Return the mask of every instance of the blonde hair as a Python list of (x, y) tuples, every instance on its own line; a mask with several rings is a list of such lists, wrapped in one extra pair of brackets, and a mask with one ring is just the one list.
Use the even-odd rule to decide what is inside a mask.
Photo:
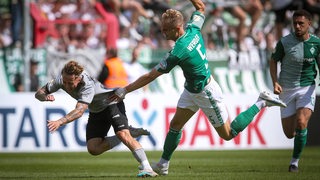
[(172, 9), (169, 9), (165, 11), (162, 15), (162, 21), (161, 19), (162, 25), (165, 25), (178, 26), (183, 24), (184, 20), (182, 13), (180, 11)]
[(65, 65), (63, 68), (61, 73), (65, 73), (69, 75), (73, 75), (78, 76), (82, 73), (84, 69), (83, 66), (82, 66), (77, 62), (73, 60), (70, 61), (66, 64)]

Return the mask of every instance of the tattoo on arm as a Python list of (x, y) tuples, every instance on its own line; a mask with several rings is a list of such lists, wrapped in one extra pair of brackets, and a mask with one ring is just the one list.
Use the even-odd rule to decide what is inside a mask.
[(88, 107), (88, 105), (87, 104), (81, 103), (78, 102), (75, 109), (68, 113), (65, 117), (61, 118), (61, 121), (63, 125), (73, 121), (81, 117), (85, 111)]
[(40, 101), (46, 101), (46, 96), (47, 98), (48, 93), (45, 86), (44, 86), (38, 90), (35, 95), (36, 98)]

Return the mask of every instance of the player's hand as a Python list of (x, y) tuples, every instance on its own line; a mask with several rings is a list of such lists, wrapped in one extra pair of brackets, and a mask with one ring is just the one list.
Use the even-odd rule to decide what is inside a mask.
[(126, 94), (127, 94), (127, 90), (124, 88), (118, 88), (117, 90), (116, 88), (115, 95), (117, 95), (119, 98), (124, 99)]
[(282, 88), (280, 84), (279, 83), (275, 83), (274, 86), (274, 94), (275, 94), (279, 95), (282, 91)]
[(119, 88), (115, 90), (114, 94), (110, 96), (110, 100), (113, 101), (120, 101), (124, 99), (126, 94), (127, 94), (127, 92), (125, 88)]
[(46, 101), (55, 101), (55, 99), (53, 95), (50, 94), (46, 96)]
[(62, 121), (59, 120), (55, 121), (48, 120), (47, 122), (47, 126), (49, 130), (49, 132), (53, 133), (54, 131), (58, 130), (61, 125), (62, 125)]

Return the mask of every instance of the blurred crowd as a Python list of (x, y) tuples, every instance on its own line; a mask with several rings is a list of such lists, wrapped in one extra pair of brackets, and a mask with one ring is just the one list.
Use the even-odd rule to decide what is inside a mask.
[[(97, 11), (95, 7), (96, 2), (102, 3), (106, 11), (112, 13), (118, 18), (120, 31), (117, 43), (117, 48), (133, 48), (139, 41), (149, 45), (152, 49), (163, 48), (168, 48), (172, 45), (164, 39), (161, 33), (160, 24), (161, 15), (166, 9), (175, 8), (185, 12), (193, 10), (188, 1), (176, 0), (68, 0), (30, 0), (30, 2), (35, 3), (41, 11), (41, 16), (50, 21), (58, 20), (54, 27), (56, 32), (47, 37), (46, 43), (43, 46), (56, 51), (70, 52), (76, 49), (89, 48), (106, 48), (105, 38), (112, 35), (106, 33), (106, 25), (97, 21), (102, 16)], [(238, 51), (246, 51), (253, 45), (262, 48), (272, 48), (276, 40), (290, 31), (291, 27), (289, 19), (293, 10), (304, 8), (314, 15), (314, 28), (312, 33), (319, 34), (319, 22), (320, 4), (319, 0), (204, 0), (207, 6), (207, 20), (203, 32), (207, 45), (208, 49), (232, 48)], [(24, 1), (20, 0), (2, 0), (0, 3), (0, 21), (2, 25), (0, 28), (0, 47), (16, 46), (21, 44), (23, 34), (22, 29), (23, 19), (22, 14)], [(64, 23), (63, 19), (76, 20), (72, 23)], [(75, 23), (80, 21), (88, 23)]]
[[(189, 19), (186, 14), (194, 10), (189, 1), (177, 0), (30, 0), (30, 2), (35, 4), (40, 11), (39, 16), (47, 20), (56, 22), (51, 28), (55, 31), (50, 31), (45, 41), (41, 46), (51, 51), (70, 53), (74, 52), (78, 49), (97, 49), (101, 48), (114, 53), (119, 49), (142, 49), (136, 47), (147, 46), (151, 49), (168, 49), (173, 46), (172, 42), (165, 40), (161, 32), (160, 21), (162, 13), (167, 9), (172, 8), (177, 9), (183, 12), (185, 16), (185, 21)], [(312, 34), (320, 35), (320, 0), (204, 0), (207, 8), (206, 15), (206, 21), (202, 31), (206, 44), (208, 50), (232, 49), (238, 52), (243, 51), (247, 51), (254, 47), (272, 52), (277, 40), (291, 31), (291, 25), (290, 18), (294, 10), (301, 9), (305, 9), (314, 15)], [(24, 0), (1, 0), (0, 5), (0, 47), (21, 47), (21, 43), (23, 39), (23, 14)], [(117, 38), (116, 49), (108, 47), (105, 40), (108, 36), (114, 35), (106, 33), (107, 26), (104, 22), (98, 20), (103, 18), (96, 8), (96, 3), (101, 3), (105, 11), (114, 14), (119, 23), (119, 33)], [(33, 34), (33, 36), (37, 36), (41, 31)], [(105, 58), (108, 59), (108, 51)]]

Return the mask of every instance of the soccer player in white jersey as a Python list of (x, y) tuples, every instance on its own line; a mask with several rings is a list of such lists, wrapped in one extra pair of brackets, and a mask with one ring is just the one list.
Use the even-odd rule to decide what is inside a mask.
[[(280, 39), (276, 46), (275, 50), (271, 56), (270, 67), (270, 73), (272, 78), (275, 94), (279, 94), (279, 98), (288, 106), (285, 108), (281, 108), (282, 127), (285, 135), (289, 138), (294, 138), (294, 147), (291, 161), (289, 167), (289, 172), (298, 172), (298, 163), (302, 152), (307, 140), (307, 130), (308, 122), (314, 110), (316, 94), (315, 93), (315, 79), (317, 75), (316, 65), (318, 65), (320, 50), (320, 39), (314, 35), (310, 34), (309, 31), (312, 21), (312, 17), (310, 13), (304, 10), (298, 10), (294, 12), (292, 19), (294, 31), (288, 35)], [(278, 62), (281, 62), (280, 74), (278, 79)]]
[(176, 10), (170, 9), (163, 13), (161, 21), (162, 31), (166, 39), (175, 41), (175, 45), (172, 50), (168, 52), (164, 59), (149, 72), (139, 78), (135, 81), (125, 87), (116, 90), (112, 100), (117, 99), (123, 99), (126, 94), (144, 86), (163, 74), (168, 72), (177, 65), (181, 67), (186, 81), (184, 85), (185, 89), (181, 95), (177, 107), (176, 112), (170, 123), (170, 128), (165, 140), (162, 156), (159, 162), (153, 166), (153, 170), (162, 175), (168, 175), (169, 162), (174, 151), (177, 147), (180, 141), (181, 134), (181, 130), (185, 124), (200, 108), (206, 115), (212, 125), (218, 133), (220, 137), (226, 140), (230, 140), (247, 127), (257, 113), (263, 108), (267, 106), (286, 106), (283, 102), (266, 92), (261, 93), (256, 103), (247, 110), (243, 112), (230, 124), (226, 105), (223, 100), (222, 92), (220, 87), (211, 75), (206, 55), (206, 50), (201, 33), (201, 29), (205, 18), (204, 14), (205, 10), (205, 4), (200, 0), (191, 0), (192, 3), (196, 10), (192, 15), (184, 30), (184, 21), (182, 13)]
[[(86, 139), (88, 152), (93, 155), (98, 155), (113, 148), (122, 142), (124, 144), (129, 148), (136, 160), (140, 163), (138, 177), (154, 177), (158, 175), (152, 170), (144, 150), (140, 143), (133, 138), (142, 135), (148, 135), (149, 132), (141, 128), (128, 127), (128, 120), (125, 113), (125, 106), (123, 102), (113, 102), (108, 99), (109, 96), (114, 93), (114, 89), (107, 89), (99, 82), (88, 75), (80, 64), (75, 61), (69, 61), (63, 68), (60, 75), (59, 75), (37, 91), (35, 95), (36, 98), (41, 101), (54, 101), (55, 97), (51, 94), (61, 89), (77, 100), (77, 102), (74, 110), (57, 120), (48, 120), (47, 126), (48, 126), (50, 132), (54, 132), (64, 125), (80, 118), (88, 108), (89, 110), (89, 117), (86, 129)], [(112, 126), (116, 135), (112, 136), (106, 137), (111, 126)]]

